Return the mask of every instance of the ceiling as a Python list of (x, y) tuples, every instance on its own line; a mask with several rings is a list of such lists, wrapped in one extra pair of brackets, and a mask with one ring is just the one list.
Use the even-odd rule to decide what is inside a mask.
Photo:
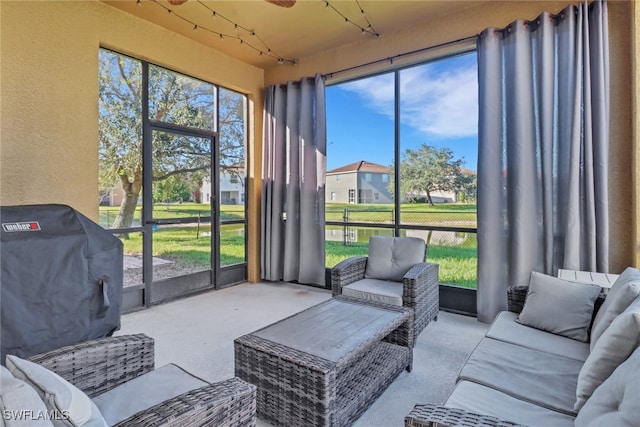
[(472, 1), (436, 0), (328, 0), (299, 0), (290, 8), (280, 7), (262, 0), (188, 0), (180, 5), (173, 5), (166, 0), (103, 0), (105, 3), (204, 44), (233, 57), (261, 68), (269, 68), (280, 61), (287, 63), (320, 51), (334, 48), (360, 40), (364, 37), (376, 39), (376, 32), (383, 38), (388, 34), (430, 19), (464, 9), (473, 5)]

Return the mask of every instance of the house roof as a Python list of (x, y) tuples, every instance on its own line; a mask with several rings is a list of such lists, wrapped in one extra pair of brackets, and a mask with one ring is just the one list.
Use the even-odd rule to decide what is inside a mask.
[(332, 174), (354, 172), (386, 173), (390, 171), (389, 167), (366, 161), (362, 160), (325, 172), (328, 174)]
[[(332, 174), (355, 172), (385, 173), (389, 173), (390, 169), (389, 167), (374, 163), (361, 160), (326, 172), (327, 175)], [(471, 175), (477, 175), (478, 172), (464, 168), (460, 168), (461, 173)]]
[(477, 171), (470, 170), (465, 168), (460, 168), (460, 172), (463, 174), (472, 175), (477, 175)]

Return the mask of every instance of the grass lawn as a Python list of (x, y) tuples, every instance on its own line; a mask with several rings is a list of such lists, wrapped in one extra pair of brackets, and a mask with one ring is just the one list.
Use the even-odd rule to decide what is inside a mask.
[[(211, 216), (210, 206), (206, 204), (190, 203), (158, 204), (154, 204), (153, 217), (156, 219), (166, 219), (205, 216)], [(236, 220), (244, 218), (244, 205), (220, 205), (220, 212), (221, 220)], [(119, 206), (99, 206), (99, 223), (104, 227), (110, 227), (117, 215), (119, 210)], [(141, 221), (142, 206), (137, 206), (134, 216), (134, 220), (138, 225)]]
[[(154, 234), (153, 252), (155, 256), (173, 260), (183, 266), (196, 266), (200, 268), (210, 268), (210, 225), (201, 225), (199, 235), (196, 227), (189, 224), (178, 226), (160, 227)], [(440, 282), (467, 287), (476, 288), (477, 256), (477, 245), (474, 237), (461, 244), (430, 243), (428, 247), (428, 261), (440, 264)], [(439, 204), (431, 207), (426, 204), (406, 204), (401, 207), (402, 216), (411, 215), (420, 224), (444, 223), (449, 224), (458, 221), (475, 223), (476, 214), (474, 205), (458, 204)], [(245, 248), (244, 225), (240, 224), (222, 225), (220, 252), (221, 265), (225, 266), (245, 262)], [(366, 209), (366, 211), (350, 211), (350, 221), (371, 222), (373, 218), (387, 218), (386, 222), (392, 219), (390, 211), (393, 205), (351, 205), (327, 204), (327, 220), (333, 216), (335, 221), (342, 221), (342, 209)], [(326, 241), (326, 267), (330, 268), (347, 257), (357, 255), (367, 255), (368, 235), (365, 233), (360, 236), (360, 242), (354, 242), (345, 247), (341, 241)], [(182, 204), (156, 205), (154, 211), (154, 217), (159, 219), (210, 216), (209, 205), (190, 203)], [(123, 239), (126, 254), (139, 254), (142, 249), (142, 233), (130, 233), (128, 239)], [(222, 205), (220, 216), (224, 219), (240, 219), (244, 217), (244, 206), (232, 205)], [(110, 225), (118, 211), (119, 207), (100, 207), (100, 221), (103, 226)], [(377, 229), (375, 233), (388, 234), (388, 231)], [(136, 212), (136, 219), (140, 219), (140, 208)]]
[[(210, 265), (211, 229), (209, 225), (204, 225), (200, 227), (200, 234), (197, 233), (197, 227), (191, 226), (169, 227), (161, 227), (154, 233), (153, 248), (154, 256), (172, 260), (184, 267), (195, 266), (208, 269)], [(245, 262), (245, 244), (243, 231), (244, 225), (223, 225), (221, 236), (221, 267)], [(142, 233), (130, 233), (128, 239), (123, 239), (125, 254), (137, 255), (141, 252), (142, 244)]]
[[(426, 203), (405, 203), (400, 206), (400, 220), (402, 224), (459, 225), (466, 225), (470, 227), (475, 227), (476, 221), (476, 206), (472, 204), (442, 203), (431, 206)], [(395, 217), (394, 204), (347, 204), (327, 203), (325, 209), (325, 220), (343, 222), (346, 209), (348, 220), (354, 222), (392, 223)]]

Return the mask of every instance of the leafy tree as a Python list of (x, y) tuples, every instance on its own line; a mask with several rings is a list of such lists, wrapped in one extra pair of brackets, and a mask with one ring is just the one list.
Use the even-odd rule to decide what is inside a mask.
[(191, 197), (191, 191), (188, 183), (175, 176), (172, 176), (159, 182), (154, 186), (153, 197), (154, 201), (159, 202), (179, 202), (187, 200)]
[(475, 172), (462, 169), (459, 178), (458, 185), (457, 183), (459, 194), (459, 201), (466, 203), (474, 203), (477, 199), (477, 175)]
[[(142, 65), (139, 61), (105, 50), (100, 50), (99, 88), (99, 113), (100, 117), (99, 136), (99, 176), (101, 188), (109, 188), (119, 182), (124, 190), (124, 198), (112, 228), (130, 228), (142, 188), (142, 137), (143, 119), (142, 96)], [(154, 66), (149, 65), (149, 120), (211, 130), (216, 129), (216, 93), (213, 85)], [(211, 173), (211, 146), (209, 139), (159, 131), (154, 131), (152, 137), (154, 194), (158, 183), (173, 177), (186, 184), (191, 189), (198, 188)], [(245, 120), (245, 98), (241, 94), (221, 89), (218, 94), (219, 152), (222, 171), (244, 162)]]
[(99, 76), (99, 179), (101, 188), (109, 188), (119, 180), (125, 194), (118, 214), (113, 224), (113, 228), (125, 228), (131, 225), (135, 209), (142, 185), (142, 68), (140, 63), (116, 54), (101, 50), (99, 57), (100, 61)]
[[(456, 191), (460, 189), (464, 180), (461, 171), (462, 159), (455, 159), (451, 150), (447, 148), (438, 148), (423, 144), (416, 149), (406, 149), (402, 156), (400, 170), (400, 197), (405, 200), (415, 200), (425, 196), (429, 204), (433, 205), (431, 193), (435, 191)], [(393, 192), (394, 184), (393, 179), (390, 179), (389, 187)], [(392, 170), (391, 177), (395, 176)]]

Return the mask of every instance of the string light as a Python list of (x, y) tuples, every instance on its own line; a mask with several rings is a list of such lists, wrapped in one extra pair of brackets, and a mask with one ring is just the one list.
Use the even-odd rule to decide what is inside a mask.
[[(251, 36), (254, 37), (262, 44), (263, 48), (259, 48), (245, 41), (243, 44), (257, 51), (260, 56), (265, 55), (272, 57), (275, 59), (281, 59), (286, 62), (296, 66), (296, 61), (292, 59), (285, 59), (273, 52), (261, 37), (252, 29), (247, 28), (232, 20), (222, 15), (200, 0), (197, 0), (200, 5), (212, 12), (213, 16), (224, 20), (233, 25), (234, 32), (238, 33), (241, 30), (247, 33)], [(225, 34), (225, 36), (240, 39), (240, 36), (236, 35), (229, 35)]]
[(327, 0), (322, 0), (325, 4), (325, 8), (331, 8), (332, 10), (343, 18), (346, 24), (350, 24), (360, 29), (362, 35), (370, 34), (378, 37), (382, 36), (373, 27), (366, 14), (359, 2), (359, 0), (355, 0), (361, 14), (368, 26), (363, 27), (347, 17), (346, 15), (341, 12), (332, 4)]
[[(220, 40), (229, 39), (237, 39), (241, 45), (251, 48), (261, 56), (265, 55), (274, 58), (280, 64), (288, 63), (292, 65), (296, 65), (296, 61), (292, 59), (286, 59), (272, 51), (266, 44), (262, 38), (260, 38), (256, 32), (243, 26), (220, 14), (199, 0), (198, 3), (210, 11), (212, 19), (220, 18), (233, 25), (234, 34), (229, 34), (214, 30), (192, 21), (188, 19), (156, 0), (150, 0), (150, 1), (166, 10), (170, 14), (193, 26), (193, 31), (202, 30), (218, 36)], [(263, 45), (263, 49), (253, 44), (246, 41), (241, 38), (240, 31), (244, 32), (258, 40)], [(141, 0), (137, 0), (138, 4), (141, 5)]]
[(356, 0), (356, 4), (357, 4), (359, 8), (361, 13), (365, 20), (367, 24), (367, 28), (369, 31), (370, 32), (375, 33), (375, 35), (379, 37), (381, 35), (374, 31), (372, 25), (367, 16), (364, 10), (361, 5), (360, 6), (359, 0)]

